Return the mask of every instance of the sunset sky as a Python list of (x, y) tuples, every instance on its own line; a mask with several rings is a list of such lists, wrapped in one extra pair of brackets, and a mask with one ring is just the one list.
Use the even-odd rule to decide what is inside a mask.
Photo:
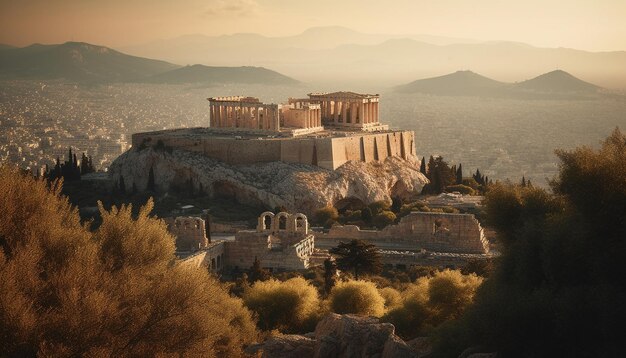
[(568, 47), (593, 51), (626, 50), (626, 0), (533, 0), (515, 1), (493, 0), (387, 0), (383, 1), (363, 0), (321, 0), (311, 1), (289, 0), (73, 0), (0, 0), (0, 43), (23, 46), (33, 43), (56, 43), (74, 40), (115, 47), (138, 44), (188, 34), (216, 35), (249, 32), (270, 36), (294, 35), (310, 27), (337, 25), (368, 33), (403, 34), (428, 34), (482, 40), (500, 40), (517, 41), (545, 47)]

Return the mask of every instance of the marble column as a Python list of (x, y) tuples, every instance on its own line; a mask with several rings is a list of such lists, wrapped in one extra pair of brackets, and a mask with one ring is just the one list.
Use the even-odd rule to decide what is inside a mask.
[(344, 124), (348, 122), (347, 119), (347, 105), (348, 103), (344, 101), (342, 101), (341, 104), (341, 117), (342, 121)]
[(374, 106), (375, 110), (374, 111), (374, 122), (377, 123), (380, 121), (379, 118), (379, 102), (374, 102)]
[(333, 121), (336, 125), (338, 123), (339, 111), (339, 101), (334, 101), (333, 110)]
[(356, 123), (357, 113), (357, 103), (355, 102), (351, 102), (350, 105), (350, 122), (351, 124), (355, 124)]

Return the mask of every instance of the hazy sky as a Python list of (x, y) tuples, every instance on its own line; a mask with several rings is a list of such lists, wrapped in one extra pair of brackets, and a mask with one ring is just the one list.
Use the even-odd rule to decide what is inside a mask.
[(0, 43), (22, 46), (35, 42), (56, 43), (72, 40), (111, 46), (123, 46), (143, 43), (158, 39), (198, 33), (212, 35), (252, 32), (270, 36), (294, 35), (310, 27), (336, 25), (348, 27), (361, 32), (395, 34), (428, 34), (484, 40), (503, 40), (518, 41), (546, 47), (567, 47), (597, 51), (602, 50), (626, 50), (626, 0), (354, 0), (127, 0), (0, 0)]

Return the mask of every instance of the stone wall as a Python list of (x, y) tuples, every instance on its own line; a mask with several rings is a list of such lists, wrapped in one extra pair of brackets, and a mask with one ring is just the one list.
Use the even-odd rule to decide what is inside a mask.
[(334, 226), (326, 233), (315, 233), (316, 239), (316, 245), (320, 248), (328, 248), (336, 246), (339, 242), (354, 239), (358, 239), (370, 242), (382, 249), (399, 250), (419, 250), (424, 249), (428, 251), (441, 252), (484, 254), (489, 253), (489, 247), (482, 228), (477, 219), (471, 214), (454, 214), (413, 212), (402, 218), (398, 224), (388, 226), (384, 229), (379, 231), (373, 230), (362, 230), (358, 227), (353, 225), (342, 226), (338, 225)]
[(176, 249), (180, 251), (195, 251), (207, 247), (208, 241), (206, 236), (205, 223), (203, 219), (196, 217), (177, 217), (175, 218), (166, 218), (164, 219), (168, 227), (169, 232), (176, 237)]
[(405, 159), (415, 156), (414, 133), (410, 131), (391, 131), (380, 133), (361, 133), (347, 132), (342, 136), (337, 135), (321, 136), (317, 138), (304, 137), (282, 138), (237, 138), (238, 136), (221, 136), (209, 131), (199, 128), (161, 131), (133, 134), (132, 141), (134, 148), (141, 148), (146, 146), (180, 149), (200, 153), (208, 157), (230, 164), (238, 165), (277, 161), (313, 165), (332, 170), (351, 160), (369, 163), (376, 160), (383, 160), (391, 155)]
[(180, 263), (184, 265), (190, 265), (194, 267), (207, 267), (210, 271), (215, 272), (221, 271), (226, 266), (225, 247), (225, 241), (218, 241), (210, 244), (202, 250), (195, 253), (182, 259)]

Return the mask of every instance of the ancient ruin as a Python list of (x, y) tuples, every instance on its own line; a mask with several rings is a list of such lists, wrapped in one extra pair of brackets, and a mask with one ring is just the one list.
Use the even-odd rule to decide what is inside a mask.
[(315, 232), (317, 246), (327, 248), (336, 246), (339, 242), (354, 239), (359, 239), (371, 243), (384, 250), (409, 251), (421, 251), (470, 254), (488, 254), (489, 246), (482, 227), (473, 214), (456, 214), (421, 212), (413, 212), (402, 218), (398, 224), (388, 226), (381, 230), (361, 230), (357, 225), (335, 225), (327, 233), (321, 232)]
[(308, 99), (290, 99), (283, 105), (261, 103), (258, 98), (238, 96), (209, 98), (210, 123), (209, 128), (178, 129), (132, 134), (133, 148), (154, 147), (180, 149), (198, 153), (225, 163), (237, 165), (278, 161), (311, 165), (334, 170), (348, 161), (373, 162), (393, 156), (408, 160), (417, 160), (415, 150), (414, 135), (413, 131), (394, 131), (379, 122), (379, 96), (349, 92), (311, 93)]
[[(198, 266), (205, 266), (214, 271), (218, 271), (225, 267), (236, 269), (249, 269), (253, 264), (255, 259), (259, 261), (262, 267), (272, 271), (301, 270), (310, 267), (310, 259), (314, 251), (314, 237), (309, 231), (308, 219), (303, 213), (291, 214), (284, 212), (277, 213), (265, 212), (259, 218), (256, 230), (243, 230), (236, 233), (234, 241), (217, 241), (200, 248), (194, 248), (191, 252), (179, 252), (179, 256), (184, 258), (183, 263)], [(177, 244), (187, 242), (179, 240), (185, 237), (186, 231), (182, 231), (173, 226), (169, 226), (171, 232), (177, 236)], [(187, 218), (177, 218), (172, 221), (183, 221)], [(199, 217), (194, 219), (203, 222)], [(184, 248), (176, 247), (180, 250), (184, 251)]]
[(281, 206), (290, 211), (312, 214), (317, 208), (353, 198), (367, 204), (380, 200), (391, 201), (392, 197), (404, 199), (420, 192), (428, 180), (419, 171), (419, 160), (415, 152), (415, 140), (413, 131), (391, 130), (379, 120), (379, 95), (344, 92), (312, 93), (306, 98), (290, 98), (284, 104), (262, 103), (258, 98), (239, 96), (209, 98), (210, 126), (202, 128), (184, 128), (132, 134), (132, 147), (112, 163), (108, 174), (112, 183), (120, 183), (122, 176), (128, 191), (134, 188), (142, 191), (149, 187), (151, 173), (153, 182), (150, 187), (159, 192), (171, 192), (184, 187), (187, 192), (199, 192), (214, 197), (228, 197), (239, 203), (270, 208)]
[(185, 251), (194, 251), (206, 248), (208, 244), (208, 239), (206, 235), (205, 221), (196, 217), (178, 217), (174, 218), (166, 218), (164, 219), (168, 227), (168, 229), (176, 238), (176, 246), (178, 250)]

